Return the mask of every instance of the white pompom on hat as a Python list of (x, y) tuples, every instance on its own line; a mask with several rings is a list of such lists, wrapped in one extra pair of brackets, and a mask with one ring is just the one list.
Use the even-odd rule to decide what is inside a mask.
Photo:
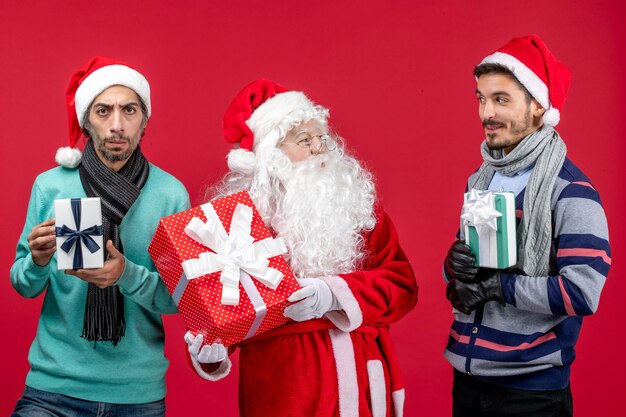
[(257, 80), (246, 86), (235, 98), (227, 110), (224, 117), (224, 137), (229, 143), (234, 143), (237, 147), (230, 151), (227, 158), (229, 169), (249, 175), (253, 173), (259, 160), (254, 153), (261, 147), (274, 147), (286, 132), (281, 130), (281, 123), (291, 114), (305, 114), (310, 115), (319, 113), (318, 107), (305, 96), (304, 92), (290, 91), (270, 80)]
[(143, 75), (123, 62), (106, 57), (96, 56), (89, 61), (72, 76), (66, 92), (66, 102), (68, 114), (69, 136), (69, 146), (58, 148), (55, 159), (58, 164), (70, 168), (74, 168), (80, 164), (81, 152), (76, 146), (81, 140), (84, 117), (94, 99), (107, 88), (116, 85), (126, 86), (136, 92), (146, 106), (147, 118), (151, 116), (150, 86)]
[(508, 43), (500, 48), (492, 54), (484, 58), (480, 64), (500, 64), (510, 70), (517, 79), (539, 103), (543, 106), (546, 111), (543, 116), (543, 121), (546, 125), (555, 126), (560, 122), (560, 114), (570, 86), (571, 76), (570, 70), (552, 54), (543, 41), (535, 34), (522, 37), (514, 38)]

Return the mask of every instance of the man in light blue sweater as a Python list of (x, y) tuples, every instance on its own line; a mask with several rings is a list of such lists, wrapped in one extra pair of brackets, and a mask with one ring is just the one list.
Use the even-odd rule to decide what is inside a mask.
[(484, 163), (469, 179), (467, 189), (512, 191), (516, 198), (518, 261), (514, 267), (502, 270), (475, 267), (468, 247), (460, 240), (453, 244), (444, 263), (447, 296), (456, 312), (445, 353), (446, 358), (454, 368), (453, 399), (453, 417), (501, 416), (570, 417), (574, 413), (570, 384), (570, 368), (575, 356), (575, 347), (584, 316), (594, 314), (611, 264), (607, 222), (598, 193), (590, 181), (566, 156), (566, 145), (554, 128), (558, 123), (570, 80), (569, 69), (557, 60), (536, 35), (514, 39), (483, 60), (474, 70), (479, 111), (486, 137), (481, 147)]
[[(145, 159), (139, 145), (151, 112), (150, 89), (147, 81), (141, 74), (127, 65), (107, 58), (95, 57), (73, 76), (67, 91), (68, 110), (70, 126), (70, 148), (60, 148), (56, 159), (61, 166), (38, 175), (32, 190), (24, 229), (17, 246), (16, 258), (10, 273), (12, 284), (21, 296), (32, 298), (46, 292), (37, 331), (28, 356), (31, 367), (26, 380), (26, 388), (14, 411), (14, 416), (48, 415), (59, 416), (96, 415), (123, 416), (165, 416), (165, 372), (169, 363), (163, 353), (164, 340), (161, 313), (176, 313), (177, 309), (148, 255), (147, 248), (160, 218), (188, 208), (189, 200), (186, 190), (180, 182)], [(55, 199), (100, 197), (102, 204), (105, 263), (102, 268), (59, 271), (57, 267), (53, 203)], [(83, 135), (88, 139), (82, 154), (73, 148)]]

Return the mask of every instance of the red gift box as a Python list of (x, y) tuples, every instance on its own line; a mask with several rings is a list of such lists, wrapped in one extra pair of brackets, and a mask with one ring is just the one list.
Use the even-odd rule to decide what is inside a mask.
[(219, 342), (228, 346), (280, 326), (288, 320), (283, 315), (284, 308), (289, 304), (286, 298), (300, 287), (283, 256), (276, 254), (287, 252), (282, 239), (274, 239), (262, 220), (248, 193), (243, 191), (161, 219), (148, 250), (159, 272), (190, 331), (204, 334), (204, 344)]

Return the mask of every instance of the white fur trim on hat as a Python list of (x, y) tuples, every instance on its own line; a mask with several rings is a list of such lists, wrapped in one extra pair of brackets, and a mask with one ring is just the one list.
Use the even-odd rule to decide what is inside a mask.
[[(316, 107), (302, 92), (290, 91), (275, 95), (259, 106), (252, 114), (246, 123), (253, 133), (255, 138), (254, 145), (255, 148), (270, 132), (281, 124), (288, 115), (295, 113), (302, 113), (303, 116), (309, 115), (314, 116), (317, 111)], [(281, 131), (274, 139), (279, 140), (287, 131)]]
[(543, 120), (544, 124), (551, 126), (555, 126), (559, 123), (560, 119), (560, 113), (558, 109), (554, 107), (552, 107), (545, 112), (543, 116)]
[(496, 52), (483, 59), (479, 65), (486, 64), (498, 64), (502, 65), (511, 71), (516, 78), (543, 107), (546, 111), (543, 116), (543, 120), (546, 125), (556, 126), (560, 119), (559, 111), (551, 105), (549, 97), (549, 90), (546, 84), (527, 66), (512, 55), (500, 52)]
[(150, 88), (148, 83), (144, 76), (137, 71), (124, 65), (109, 65), (98, 69), (91, 73), (79, 86), (75, 94), (75, 108), (78, 121), (81, 128), (83, 127), (83, 121), (85, 113), (92, 102), (100, 93), (109, 87), (119, 85), (127, 87), (135, 91), (145, 104), (147, 111), (147, 117), (151, 116)]
[(241, 173), (245, 175), (251, 175), (254, 171), (256, 167), (257, 163), (256, 157), (254, 153), (245, 149), (238, 148), (230, 151), (227, 156), (227, 164), (230, 170)]
[(82, 154), (80, 150), (76, 148), (66, 147), (60, 147), (56, 153), (55, 160), (58, 164), (67, 168), (76, 168), (80, 163), (82, 156)]
[(498, 64), (502, 65), (511, 71), (513, 74), (530, 93), (546, 110), (550, 108), (549, 91), (545, 83), (531, 70), (524, 64), (512, 55), (500, 52), (496, 52), (488, 56), (478, 65), (487, 64)]
[(290, 91), (275, 95), (259, 106), (245, 122), (254, 135), (253, 152), (242, 149), (234, 149), (229, 153), (227, 158), (229, 168), (233, 171), (249, 175), (254, 173), (260, 161), (265, 161), (288, 131), (298, 124), (313, 119), (319, 120), (321, 124), (325, 124), (329, 114), (328, 110), (311, 102), (302, 92)]

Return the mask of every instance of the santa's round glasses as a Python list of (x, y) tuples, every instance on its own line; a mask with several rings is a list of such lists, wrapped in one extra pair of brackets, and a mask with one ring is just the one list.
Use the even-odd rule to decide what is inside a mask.
[[(301, 148), (306, 149), (312, 149), (318, 153), (324, 150), (329, 151), (334, 151), (337, 147), (337, 143), (333, 140), (331, 136), (327, 134), (313, 135), (306, 133), (302, 133), (296, 136), (295, 141), (283, 142), (281, 143), (284, 144), (295, 145)], [(317, 138), (317, 144), (315, 143)]]

